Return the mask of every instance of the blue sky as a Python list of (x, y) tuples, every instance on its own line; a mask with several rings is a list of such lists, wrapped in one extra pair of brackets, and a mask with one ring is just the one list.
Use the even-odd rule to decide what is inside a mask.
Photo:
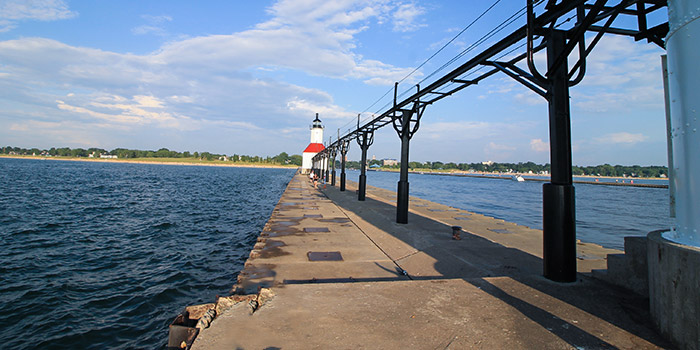
[[(326, 139), (352, 123), (361, 111), (365, 119), (389, 101), (389, 96), (368, 110), (369, 106), (489, 7), (492, 1), (318, 0), (247, 1), (211, 1), (1, 0), (0, 5), (0, 144), (24, 147), (85, 147), (189, 150), (231, 154), (274, 155), (283, 151), (299, 155), (309, 141), (309, 124), (317, 112), (326, 126)], [(664, 52), (657, 46), (611, 35), (602, 40), (589, 59), (585, 81), (571, 89), (573, 160), (577, 165), (610, 164), (664, 165), (667, 159), (660, 56)], [(519, 161), (549, 162), (546, 101), (505, 76), (497, 74), (478, 86), (473, 86), (426, 109), (420, 129), (412, 140), (411, 161), (439, 160), (444, 162)], [(402, 82), (400, 92), (410, 88), (522, 7), (524, 0), (503, 0), (429, 62)], [(399, 158), (400, 144), (395, 132), (389, 126), (377, 132), (375, 143), (368, 152), (378, 158)], [(525, 22), (521, 19), (455, 63), (461, 63)], [(352, 160), (360, 157), (356, 145), (348, 154)]]

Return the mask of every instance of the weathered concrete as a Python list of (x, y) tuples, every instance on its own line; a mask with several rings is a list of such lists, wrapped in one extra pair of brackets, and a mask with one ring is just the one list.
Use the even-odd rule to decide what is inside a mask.
[(635, 292), (643, 296), (648, 297), (649, 284), (648, 277), (647, 248), (647, 238), (642, 236), (630, 236), (625, 238), (625, 254), (609, 254), (607, 257), (607, 270), (593, 270), (593, 277), (601, 279), (607, 282)]
[[(209, 329), (202, 330), (192, 349), (284, 349), (357, 348), (418, 349), (511, 348), (532, 349), (603, 348), (650, 349), (669, 346), (652, 328), (645, 298), (585, 276), (593, 269), (605, 268), (605, 255), (618, 252), (592, 244), (578, 243), (579, 280), (569, 284), (552, 283), (542, 277), (542, 232), (537, 230), (415, 198), (410, 199), (409, 224), (395, 224), (395, 193), (368, 186), (366, 202), (357, 202), (352, 182), (345, 193), (331, 187), (320, 191), (313, 189), (304, 177), (296, 176), (279, 202), (239, 278), (238, 293), (255, 293), (260, 287), (270, 287), (276, 296), (251, 315), (249, 305), (239, 302), (216, 318)], [(340, 252), (343, 261), (308, 261), (308, 252)], [(463, 226), (462, 240), (452, 240), (452, 225)]]
[(649, 299), (652, 318), (662, 333), (680, 348), (693, 350), (700, 349), (700, 248), (682, 245), (665, 239), (661, 236), (662, 231), (655, 231), (648, 234)]

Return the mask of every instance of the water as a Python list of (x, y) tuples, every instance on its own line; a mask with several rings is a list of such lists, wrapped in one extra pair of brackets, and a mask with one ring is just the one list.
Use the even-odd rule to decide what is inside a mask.
[(228, 293), (251, 248), (294, 171), (286, 169), (262, 169), (0, 159), (0, 307), (4, 319), (0, 334), (5, 349), (94, 349), (116, 348), (163, 349), (167, 340), (168, 324), (185, 306), (215, 301), (215, 295)]
[[(649, 231), (670, 228), (668, 189), (584, 184), (575, 184), (577, 238), (585, 242), (597, 243), (605, 247), (623, 250), (624, 245), (624, 236), (645, 236)], [(409, 174), (410, 195), (486, 215), (542, 230), (542, 182), (529, 181), (517, 182), (513, 180), (415, 174)], [(369, 171), (367, 175), (367, 184), (394, 191), (397, 189), (398, 173)], [(359, 171), (347, 171), (348, 180), (358, 181)]]

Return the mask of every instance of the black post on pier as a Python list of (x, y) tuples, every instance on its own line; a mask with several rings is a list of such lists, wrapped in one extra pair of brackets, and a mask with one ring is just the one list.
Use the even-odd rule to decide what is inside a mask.
[[(409, 195), (408, 168), (409, 162), (409, 146), (410, 140), (419, 127), (420, 119), (425, 109), (425, 105), (421, 106), (416, 100), (413, 105), (413, 109), (402, 109), (400, 116), (393, 117), (393, 126), (401, 140), (400, 174), (397, 191), (397, 205), (396, 222), (403, 224), (408, 223)], [(396, 106), (396, 99), (398, 83), (395, 83), (394, 96), (394, 106)]]
[[(358, 194), (358, 201), (364, 201), (366, 196), (366, 178), (367, 156), (367, 151), (369, 147), (373, 142), (374, 136), (374, 132), (365, 130), (365, 131), (360, 132), (357, 141), (362, 151), (361, 156), (361, 172), (359, 177)], [(359, 115), (358, 117), (358, 124), (359, 122)]]
[[(396, 222), (404, 224), (408, 223), (409, 195), (408, 168), (409, 158), (409, 146), (410, 138), (408, 132), (403, 132), (399, 134), (401, 138), (400, 176), (398, 181), (397, 200), (397, 205)], [(402, 111), (402, 115), (401, 120), (402, 130), (406, 130), (411, 117), (412, 111)]]
[[(396, 222), (404, 224), (408, 223), (409, 195), (408, 168), (409, 158), (409, 146), (410, 138), (408, 132), (403, 132), (399, 134), (401, 141), (400, 173), (398, 184), (397, 197), (397, 205)], [(406, 131), (411, 117), (412, 111), (402, 111), (401, 124), (402, 131)]]
[(330, 161), (330, 157), (328, 153), (326, 152), (324, 156), (325, 178), (325, 182), (328, 183), (329, 181), (329, 177), (330, 169), (329, 171), (330, 166), (329, 161)]
[(317, 159), (317, 163), (316, 167), (315, 172), (316, 177), (320, 179), (322, 167), (321, 159), (320, 155)]
[(315, 156), (314, 159), (314, 163), (313, 168), (312, 170), (315, 176), (318, 176), (318, 156)]
[(346, 174), (345, 170), (346, 162), (346, 155), (348, 151), (349, 141), (350, 140), (343, 140), (340, 146), (341, 163), (340, 186), (340, 191), (345, 191), (346, 187)]
[(330, 184), (331, 186), (335, 186), (336, 180), (336, 175), (335, 162), (337, 151), (336, 147), (330, 150), (331, 160), (332, 161), (331, 166), (331, 180)]
[(551, 170), (551, 182), (543, 184), (543, 248), (544, 276), (549, 279), (560, 282), (572, 282), (576, 280), (576, 241), (575, 218), (575, 196), (572, 178), (571, 140), (570, 129), (569, 81), (567, 59), (564, 49), (566, 45), (566, 32), (559, 30), (551, 30), (547, 42), (547, 59), (550, 69), (556, 60), (562, 61), (553, 71), (549, 71), (548, 76), (550, 85), (548, 90)]

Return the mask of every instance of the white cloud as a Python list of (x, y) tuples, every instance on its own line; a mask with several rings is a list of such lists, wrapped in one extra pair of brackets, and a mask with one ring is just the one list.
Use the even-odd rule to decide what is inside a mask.
[(315, 113), (319, 113), (324, 119), (346, 119), (354, 117), (356, 114), (352, 112), (346, 111), (337, 105), (324, 103), (325, 104), (318, 104), (299, 98), (295, 98), (287, 102), (287, 108), (291, 111), (303, 117), (307, 117)]
[(487, 148), (488, 150), (499, 151), (513, 151), (517, 149), (516, 147), (503, 144), (498, 144), (493, 142), (489, 142), (488, 146), (487, 144)]
[(531, 140), (530, 141), (530, 147), (533, 151), (538, 152), (547, 152), (550, 150), (550, 146), (548, 142), (545, 142), (541, 139), (533, 139)]
[(141, 17), (148, 23), (137, 27), (132, 29), (132, 33), (136, 35), (140, 35), (153, 34), (159, 36), (166, 36), (167, 32), (165, 29), (165, 23), (172, 21), (172, 17), (165, 15), (154, 16), (150, 15), (142, 15)]
[(596, 47), (587, 60), (587, 73), (581, 84), (571, 89), (572, 101), (572, 106), (583, 111), (598, 113), (605, 113), (627, 111), (640, 108), (653, 109), (663, 108), (663, 95), (659, 56), (663, 51), (654, 45), (634, 42), (632, 39), (619, 36), (605, 36)]
[[(327, 92), (268, 78), (268, 71), (288, 69), (310, 75), (389, 86), (412, 70), (364, 57), (355, 52), (356, 34), (366, 30), (369, 20), (385, 18), (397, 8), (397, 4), (383, 0), (350, 1), (282, 0), (269, 7), (270, 19), (250, 29), (228, 35), (212, 35), (172, 41), (150, 54), (141, 55), (116, 53), (92, 48), (71, 46), (55, 40), (30, 37), (0, 42), (0, 59), (3, 63), (0, 84), (5, 101), (12, 101), (15, 111), (0, 112), (0, 126), (13, 124), (15, 135), (0, 132), (0, 138), (15, 137), (23, 133), (43, 133), (50, 136), (41, 142), (51, 144), (66, 137), (58, 137), (60, 129), (48, 133), (45, 122), (63, 126), (66, 135), (76, 136), (89, 132), (126, 140), (140, 135), (146, 137), (187, 132), (201, 133), (213, 129), (228, 133), (247, 132), (246, 137), (253, 138), (297, 128), (300, 122), (307, 123), (317, 111), (324, 120), (353, 118), (356, 114), (336, 104)], [(133, 34), (158, 34), (172, 18), (168, 16), (143, 16), (147, 27), (135, 28)], [(46, 20), (71, 16), (63, 2), (53, 1), (57, 9), (54, 15), (34, 16)], [(96, 136), (96, 146), (106, 145), (106, 140)], [(24, 115), (22, 123), (17, 122), (18, 115)], [(4, 18), (21, 18), (19, 14)]]
[(7, 32), (17, 27), (16, 26), (14, 23), (15, 22), (0, 19), (0, 33)]
[(608, 144), (634, 144), (645, 141), (649, 138), (648, 137), (640, 133), (635, 134), (626, 132), (615, 133), (607, 134), (601, 137), (595, 138), (594, 140), (599, 143)]
[[(280, 80), (285, 70), (333, 79), (357, 81), (370, 85), (391, 85), (411, 71), (412, 67), (398, 67), (358, 53), (358, 35), (377, 22), (387, 22), (387, 29), (406, 31), (419, 29), (425, 9), (413, 3), (390, 0), (280, 0), (268, 8), (269, 19), (246, 30), (226, 35), (211, 35), (170, 41), (154, 52), (142, 55), (116, 53), (93, 48), (71, 46), (51, 39), (28, 37), (0, 42), (0, 60), (2, 67), (0, 86), (3, 101), (12, 101), (14, 111), (0, 112), (0, 138), (7, 140), (9, 126), (14, 124), (14, 140), (30, 134), (47, 135), (42, 142), (52, 144), (75, 139), (74, 145), (90, 141), (93, 146), (104, 146), (110, 142), (119, 146), (128, 146), (118, 141), (144, 137), (159, 143), (155, 136), (203, 134), (213, 129), (221, 134), (221, 138), (208, 137), (208, 142), (241, 143), (243, 133), (246, 139), (269, 139), (268, 149), (275, 144), (271, 134), (305, 142), (308, 130), (304, 127), (316, 112), (331, 123), (341, 119), (353, 119), (357, 113), (334, 101), (327, 92)], [(0, 6), (0, 28), (16, 25), (21, 20), (54, 20), (77, 16), (63, 1), (15, 1), (11, 4), (41, 4), (53, 6), (53, 13), (36, 5), (33, 11), (7, 10), (6, 1)], [(443, 126), (450, 135), (475, 138), (496, 133), (501, 129), (515, 130), (503, 125), (475, 122)], [(143, 16), (143, 26), (133, 28), (133, 34), (167, 35), (166, 28), (173, 18), (165, 16)], [(438, 138), (440, 125), (423, 127), (419, 133)], [(412, 78), (420, 79), (421, 73), (416, 71)]]
[(461, 138), (468, 139), (480, 138), (486, 136), (494, 131), (494, 127), (493, 124), (487, 122), (471, 121), (460, 121), (458, 122), (440, 122), (425, 124), (420, 128), (421, 137), (424, 137), (434, 139), (440, 139), (454, 135), (460, 135)]
[(12, 20), (21, 20), (30, 19), (47, 21), (71, 18), (77, 14), (69, 10), (67, 4), (61, 0), (4, 0), (0, 5), (0, 18)]
[(417, 23), (417, 18), (425, 12), (425, 9), (412, 3), (406, 3), (398, 6), (396, 10), (393, 15), (393, 30), (399, 32), (407, 32), (414, 31), (420, 28), (425, 26), (425, 24)]
[(49, 21), (65, 19), (75, 17), (77, 13), (69, 10), (68, 6), (63, 0), (3, 0), (0, 4), (0, 32), (6, 32), (16, 27), (18, 21), (27, 20), (32, 20)]
[(137, 95), (129, 99), (121, 96), (100, 96), (83, 106), (79, 106), (71, 105), (61, 100), (57, 100), (57, 106), (59, 109), (81, 114), (98, 119), (118, 124), (135, 125), (157, 124), (159, 127), (168, 128), (185, 129), (192, 128), (191, 122), (191, 118), (175, 115), (166, 111), (162, 101), (155, 97), (151, 96)]

